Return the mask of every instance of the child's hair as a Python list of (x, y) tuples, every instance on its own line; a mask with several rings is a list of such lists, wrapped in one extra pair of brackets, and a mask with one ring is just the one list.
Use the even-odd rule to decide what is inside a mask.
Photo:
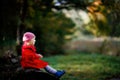
[(23, 38), (23, 42), (28, 42), (34, 38), (35, 38), (35, 35), (31, 32), (26, 32), (25, 34), (24, 32)]

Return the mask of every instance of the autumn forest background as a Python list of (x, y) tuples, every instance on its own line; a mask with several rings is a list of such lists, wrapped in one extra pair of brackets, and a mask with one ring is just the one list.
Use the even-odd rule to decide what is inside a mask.
[(22, 41), (22, 37), (23, 33), (27, 31), (31, 31), (35, 33), (37, 37), (37, 41), (36, 45), (40, 47), (38, 50), (42, 52), (43, 55), (44, 53), (51, 54), (62, 54), (63, 52), (63, 45), (69, 40), (79, 40), (85, 38), (90, 38), (87, 36), (96, 37), (119, 37), (119, 32), (120, 34), (119, 27), (119, 1), (117, 0), (113, 0), (109, 1), (105, 0), (10, 0), (12, 1), (6, 0), (2, 0), (1, 2), (0, 9), (1, 11), (0, 16), (1, 22), (0, 27), (1, 25), (0, 34), (0, 50), (1, 54), (8, 49), (13, 49), (13, 50), (17, 49), (17, 47), (21, 45)]
[[(65, 0), (1, 0), (0, 7), (0, 56), (4, 56), (4, 55), (8, 50), (12, 51), (15, 55), (21, 55), (22, 35), (23, 37), (24, 32), (29, 31), (35, 33), (36, 37), (36, 44), (37, 51), (41, 54), (45, 56), (45, 60), (46, 60), (50, 61), (52, 65), (56, 68), (60, 69), (64, 69), (68, 70), (68, 74), (64, 77), (63, 76), (62, 80), (103, 80), (109, 77), (109, 78), (115, 76), (115, 78), (120, 76), (119, 64), (120, 60), (119, 58), (120, 54), (120, 38), (119, 40), (120, 32), (120, 7), (119, 9), (120, 1), (118, 0)], [(60, 60), (58, 56), (60, 56), (70, 64), (66, 64), (64, 61)], [(105, 69), (103, 63), (105, 62), (107, 63)], [(55, 65), (59, 62), (64, 62), (61, 64)], [(72, 62), (75, 66), (71, 67), (70, 63), (71, 65)], [(56, 62), (52, 59), (56, 59), (57, 62)], [(96, 60), (95, 61), (92, 59), (96, 58)], [(116, 67), (116, 69), (113, 68)], [(99, 63), (101, 64), (96, 64)]]

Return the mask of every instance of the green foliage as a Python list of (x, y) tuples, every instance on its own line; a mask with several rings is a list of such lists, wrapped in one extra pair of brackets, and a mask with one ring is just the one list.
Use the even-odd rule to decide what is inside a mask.
[(61, 13), (55, 13), (51, 11), (52, 6), (53, 4), (52, 5), (52, 0), (47, 1), (45, 0), (39, 0), (35, 1), (31, 0), (28, 0), (28, 6), (26, 15), (27, 15), (24, 21), (24, 23), (25, 27), (24, 32), (27, 31), (31, 31), (35, 33), (37, 41), (36, 44), (37, 51), (44, 55), (46, 54), (44, 53), (48, 53), (45, 55), (55, 54), (53, 55), (58, 54), (62, 54), (63, 52), (62, 46), (64, 45), (65, 40), (64, 36), (68, 34), (71, 34), (70, 29), (71, 29), (75, 26), (74, 25), (70, 19), (65, 18), (65, 16)]
[[(71, 33), (70, 28), (71, 30), (74, 26), (74, 25), (70, 19), (65, 18), (65, 16), (61, 13), (55, 13), (51, 11), (52, 9), (52, 4), (53, 6), (52, 0), (26, 0), (20, 1), (22, 0), (13, 1), (15, 0), (10, 1), (6, 0), (2, 0), (2, 4), (0, 9), (1, 9), (2, 14), (0, 16), (2, 20), (1, 25), (2, 26), (0, 30), (0, 45), (2, 45), (3, 43), (3, 46), (0, 46), (1, 47), (6, 47), (6, 45), (11, 45), (9, 44), (7, 44), (9, 40), (16, 40), (16, 38), (20, 38), (21, 43), (22, 42), (22, 38), (23, 32), (27, 31), (31, 31), (35, 33), (37, 38), (37, 47), (38, 51), (39, 51), (44, 54), (44, 53), (53, 54), (59, 54), (63, 53), (62, 48), (62, 47), (64, 44), (65, 40), (64, 36)], [(12, 45), (16, 46), (17, 45), (13, 44)], [(9, 33), (9, 34), (7, 33), (8, 31)], [(4, 44), (5, 43), (5, 46)]]
[(46, 17), (39, 17), (39, 20), (37, 17), (37, 21), (36, 19), (33, 25), (34, 25), (34, 30), (36, 34), (38, 43), (37, 45), (38, 47), (39, 48), (43, 50), (43, 53), (52, 54), (59, 54), (64, 53), (61, 51), (63, 51), (62, 47), (64, 44), (66, 40), (64, 37), (66, 36), (64, 35), (72, 34), (72, 32), (70, 32), (70, 28), (71, 30), (74, 26), (74, 25), (71, 20), (64, 17), (64, 15), (58, 13), (58, 14), (51, 12), (47, 14)]
[(66, 70), (66, 74), (63, 76), (61, 80), (106, 80), (106, 78), (114, 76), (119, 76), (120, 72), (119, 68), (120, 64), (119, 65), (120, 59), (119, 57), (111, 56), (104, 55), (95, 53), (94, 54), (88, 53), (84, 53), (73, 51), (71, 52), (70, 50), (71, 54), (67, 53), (70, 55), (60, 56), (62, 55), (52, 57), (42, 58), (45, 60), (49, 62), (53, 67), (57, 69), (61, 69)]
[(71, 29), (73, 29), (74, 25), (72, 21), (64, 16), (62, 13), (55, 13), (51, 11), (47, 10), (47, 13), (46, 10), (42, 10), (41, 12), (41, 7), (36, 4), (31, 4), (28, 9), (28, 14), (26, 18), (25, 23), (26, 26), (25, 31), (31, 31), (35, 33), (36, 35), (37, 43), (36, 41), (36, 46), (39, 52), (44, 55), (47, 55), (54, 54), (52, 55), (61, 54), (63, 53), (63, 46), (66, 40), (65, 37), (67, 35), (72, 34)]

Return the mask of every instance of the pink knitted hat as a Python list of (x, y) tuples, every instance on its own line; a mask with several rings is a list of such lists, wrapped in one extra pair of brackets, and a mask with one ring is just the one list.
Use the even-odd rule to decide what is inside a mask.
[(32, 32), (27, 32), (25, 33), (24, 33), (23, 37), (23, 41), (27, 42), (36, 37), (35, 36)]

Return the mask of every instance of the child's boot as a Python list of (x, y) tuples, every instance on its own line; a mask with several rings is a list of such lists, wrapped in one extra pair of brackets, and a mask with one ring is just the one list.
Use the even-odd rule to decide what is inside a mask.
[(59, 71), (58, 70), (55, 74), (56, 77), (59, 78), (65, 74), (65, 71), (63, 70)]

